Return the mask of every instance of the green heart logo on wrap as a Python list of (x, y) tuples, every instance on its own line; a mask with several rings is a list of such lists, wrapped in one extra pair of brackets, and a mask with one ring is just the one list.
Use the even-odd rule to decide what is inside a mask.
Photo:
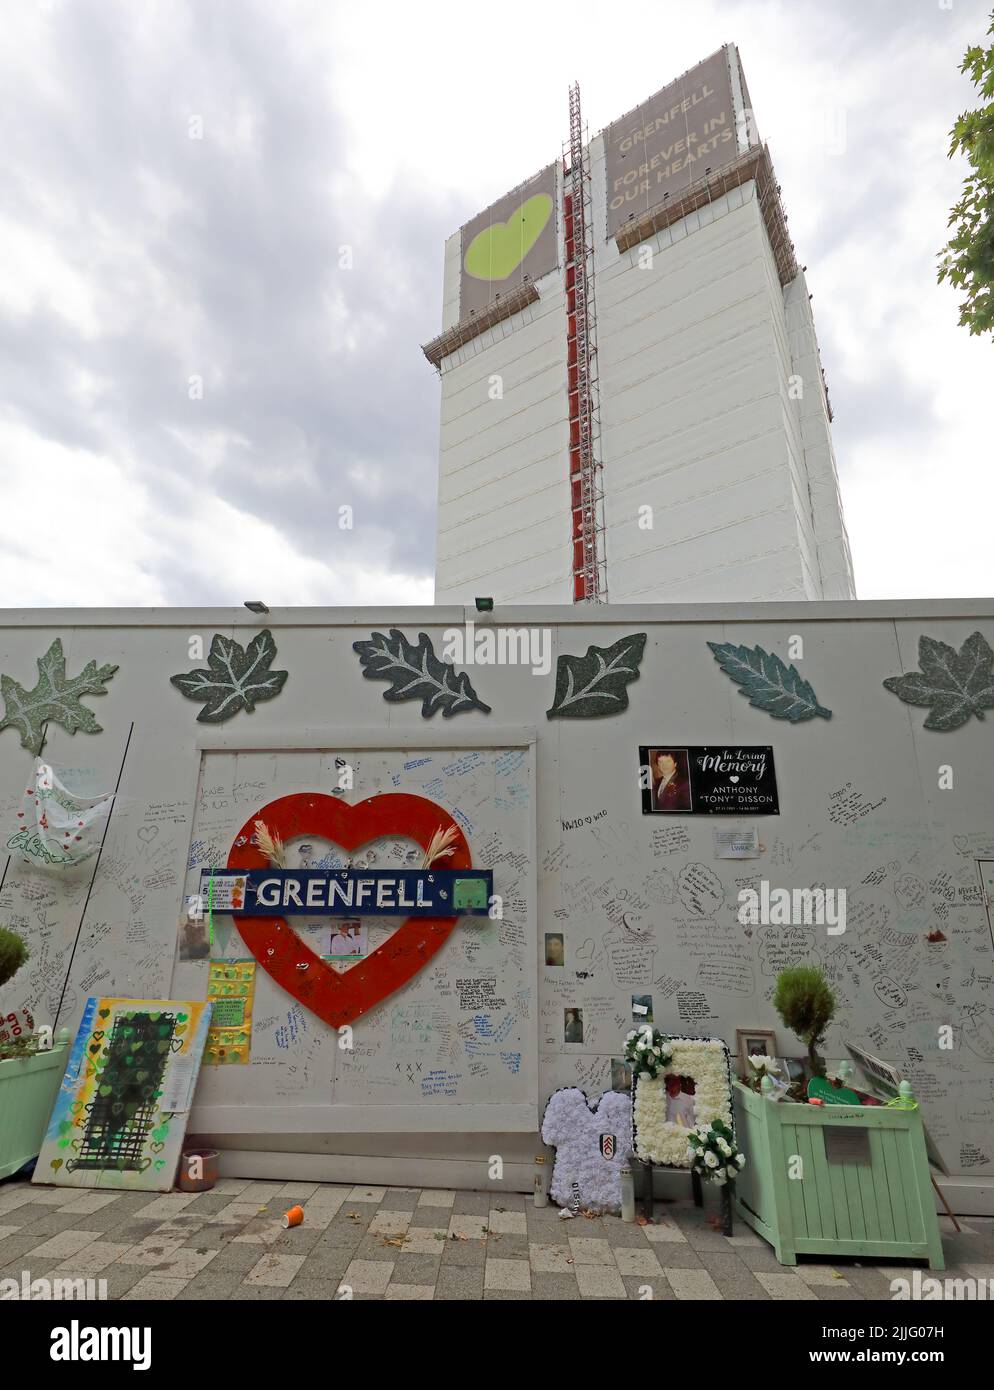
[(520, 265), (537, 241), (552, 215), (553, 201), (548, 194), (542, 193), (531, 196), (513, 212), (506, 222), (497, 222), (479, 232), (472, 240), (465, 254), (464, 265), (466, 273), (477, 280), (504, 280)]

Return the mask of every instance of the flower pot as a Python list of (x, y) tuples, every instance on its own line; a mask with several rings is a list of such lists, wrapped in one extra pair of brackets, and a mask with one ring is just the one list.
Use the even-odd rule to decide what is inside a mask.
[(189, 1148), (183, 1150), (178, 1173), (177, 1185), (182, 1191), (197, 1193), (211, 1190), (215, 1185), (218, 1175), (219, 1151), (206, 1148)]
[(52, 1049), (29, 1056), (0, 1060), (0, 1180), (10, 1176), (39, 1154), (55, 1100), (68, 1061), (70, 1036), (68, 1029), (61, 1029)]
[(781, 1264), (796, 1264), (798, 1254), (811, 1255), (927, 1260), (933, 1269), (945, 1268), (931, 1184), (920, 1110), (875, 1106), (795, 1104), (755, 1093), (736, 1082), (733, 1089), (737, 1138), (749, 1161), (736, 1181), (735, 1204), (738, 1216), (771, 1244)]

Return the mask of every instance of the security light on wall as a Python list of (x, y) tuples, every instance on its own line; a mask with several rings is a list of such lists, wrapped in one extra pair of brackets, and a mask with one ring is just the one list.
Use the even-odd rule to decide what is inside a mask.
[(478, 612), (492, 612), (494, 607), (494, 601), (492, 597), (475, 597), (475, 605)]
[(244, 606), (251, 612), (257, 614), (268, 614), (271, 610), (261, 601), (245, 601)]

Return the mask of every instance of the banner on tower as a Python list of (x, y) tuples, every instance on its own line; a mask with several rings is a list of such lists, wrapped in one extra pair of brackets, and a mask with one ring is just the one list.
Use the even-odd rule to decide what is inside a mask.
[(498, 297), (518, 288), (528, 280), (535, 281), (558, 266), (558, 243), (556, 231), (556, 166), (550, 165), (474, 218), (461, 229), (460, 321), (480, 312)]
[(737, 158), (736, 118), (726, 52), (723, 48), (611, 125), (605, 133), (607, 189), (607, 230), (610, 237), (669, 198), (674, 199), (703, 178), (708, 167), (713, 173)]

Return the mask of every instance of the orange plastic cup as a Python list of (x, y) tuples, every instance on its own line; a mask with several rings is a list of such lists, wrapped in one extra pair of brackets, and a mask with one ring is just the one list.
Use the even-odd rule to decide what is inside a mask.
[(282, 1219), (282, 1225), (287, 1228), (298, 1226), (303, 1223), (304, 1217), (304, 1209), (299, 1204), (290, 1208), (284, 1215)]

